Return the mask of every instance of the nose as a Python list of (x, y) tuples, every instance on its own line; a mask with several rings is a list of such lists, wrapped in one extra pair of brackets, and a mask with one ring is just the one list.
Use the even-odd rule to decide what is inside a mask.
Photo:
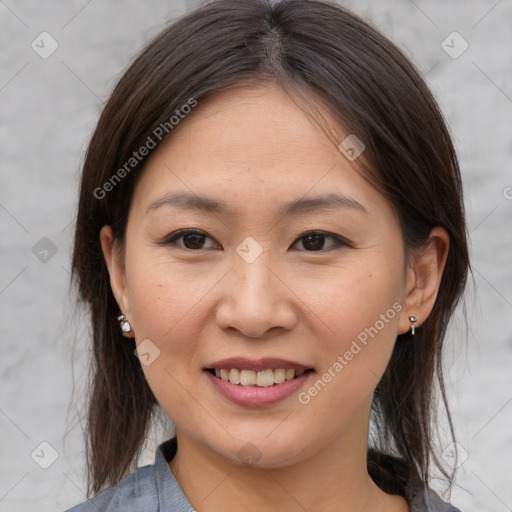
[(297, 312), (293, 304), (295, 296), (286, 283), (286, 276), (279, 272), (279, 267), (271, 262), (264, 251), (257, 260), (249, 263), (237, 255), (233, 267), (224, 280), (224, 287), (221, 300), (216, 312), (216, 320), (220, 328), (227, 330), (235, 330), (250, 338), (264, 338), (270, 330), (292, 330), (297, 321)]

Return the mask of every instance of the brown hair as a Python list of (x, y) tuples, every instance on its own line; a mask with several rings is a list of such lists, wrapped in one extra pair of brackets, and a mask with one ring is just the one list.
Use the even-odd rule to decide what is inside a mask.
[(113, 183), (112, 178), (148, 140), (148, 136), (191, 100), (199, 101), (214, 92), (247, 82), (274, 82), (329, 107), (329, 113), (347, 133), (353, 133), (365, 143), (363, 174), (390, 200), (400, 222), (407, 247), (422, 246), (434, 226), (443, 226), (450, 236), (450, 248), (436, 303), (431, 313), (413, 338), (409, 333), (398, 336), (391, 361), (374, 394), (372, 417), (378, 432), (368, 453), (368, 469), (377, 484), (389, 492), (403, 491), (408, 482), (429, 483), (429, 461), (433, 460), (451, 483), (453, 475), (448, 473), (434, 454), (434, 436), (436, 383), (446, 408), (451, 435), (453, 431), (444, 389), (441, 356), (447, 324), (463, 292), (469, 266), (461, 182), (456, 154), (440, 110), (421, 76), (400, 50), (364, 21), (334, 3), (314, 0), (285, 0), (274, 4), (268, 0), (219, 0), (202, 6), (166, 28), (141, 53), (122, 76), (105, 105), (87, 151), (82, 174), (72, 267), (82, 300), (90, 307), (93, 342), (92, 376), (88, 410), (87, 439), (89, 495), (121, 480), (135, 465), (157, 404), (134, 354), (134, 344), (122, 337), (116, 318), (120, 311), (110, 288), (108, 272), (101, 251), (99, 232), (104, 225), (112, 225), (115, 239), (122, 243), (135, 182), (149, 156), (143, 158)]

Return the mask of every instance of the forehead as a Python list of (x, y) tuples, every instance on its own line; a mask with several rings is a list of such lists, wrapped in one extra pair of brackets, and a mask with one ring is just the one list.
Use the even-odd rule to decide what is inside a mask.
[(271, 163), (278, 159), (297, 160), (298, 156), (311, 162), (321, 156), (339, 156), (337, 149), (324, 133), (291, 98), (283, 89), (276, 85), (270, 83), (266, 85), (241, 86), (218, 92), (206, 98), (199, 100), (198, 105), (184, 121), (177, 133), (164, 142), (161, 149), (172, 148), (194, 144), (201, 152), (215, 155), (224, 161), (236, 163), (249, 163), (254, 160)]
[(142, 201), (146, 207), (174, 191), (212, 197), (247, 208), (267, 202), (273, 204), (289, 202), (300, 197), (331, 193), (339, 193), (350, 197), (371, 211), (383, 198), (361, 175), (320, 127), (278, 86), (268, 85), (236, 88), (220, 92), (199, 101), (197, 107), (182, 121), (178, 129), (160, 145), (147, 163), (135, 192), (135, 201)]

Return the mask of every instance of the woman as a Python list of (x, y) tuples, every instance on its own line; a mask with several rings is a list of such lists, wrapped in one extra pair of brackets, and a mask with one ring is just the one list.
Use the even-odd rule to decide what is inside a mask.
[[(89, 492), (98, 495), (72, 511), (222, 510), (395, 511), (457, 510), (429, 489), (429, 474), (434, 464), (451, 483), (454, 473), (442, 465), (434, 447), (436, 384), (446, 406), (440, 357), (447, 325), (463, 291), (469, 266), (461, 184), (457, 158), (439, 108), (418, 72), (393, 44), (360, 19), (335, 4), (309, 0), (221, 0), (207, 4), (174, 23), (149, 44), (122, 77), (105, 106), (89, 146), (83, 170), (72, 267), (83, 300), (90, 306), (95, 357), (88, 420)], [(152, 419), (162, 409), (174, 423), (177, 435), (159, 446), (154, 465), (134, 469)]]

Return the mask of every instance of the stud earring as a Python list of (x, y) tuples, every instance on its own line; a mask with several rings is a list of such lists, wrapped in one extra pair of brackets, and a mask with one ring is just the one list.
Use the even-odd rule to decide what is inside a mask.
[(125, 314), (122, 314), (117, 317), (123, 336), (129, 338), (134, 338), (134, 334), (131, 328), (131, 327), (130, 323), (126, 320)]
[(408, 318), (411, 324), (410, 329), (413, 336), (415, 335), (415, 328), (414, 323), (418, 320), (416, 316), (409, 316)]

